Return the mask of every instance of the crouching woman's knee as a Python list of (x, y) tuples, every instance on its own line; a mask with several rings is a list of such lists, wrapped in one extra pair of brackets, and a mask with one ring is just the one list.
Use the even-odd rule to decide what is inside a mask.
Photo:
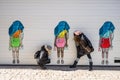
[(49, 59), (48, 58), (46, 62), (47, 64), (52, 62), (51, 61), (50, 59)]

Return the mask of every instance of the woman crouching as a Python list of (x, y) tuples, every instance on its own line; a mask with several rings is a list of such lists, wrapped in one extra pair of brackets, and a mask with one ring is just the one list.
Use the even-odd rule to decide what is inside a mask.
[(50, 45), (43, 45), (40, 50), (35, 53), (34, 58), (37, 59), (37, 63), (41, 68), (42, 69), (46, 69), (45, 65), (49, 63), (50, 63), (50, 59), (49, 56), (51, 52), (52, 48)]

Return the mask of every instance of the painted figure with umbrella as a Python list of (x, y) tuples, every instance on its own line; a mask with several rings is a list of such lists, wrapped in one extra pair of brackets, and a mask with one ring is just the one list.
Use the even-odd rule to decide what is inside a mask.
[(9, 36), (9, 50), (12, 50), (13, 61), (12, 62), (14, 65), (17, 61), (17, 63), (21, 62), (19, 60), (19, 49), (23, 47), (22, 41), (23, 39), (23, 33), (24, 27), (22, 23), (18, 20), (16, 20), (16, 22), (15, 20), (9, 28), (9, 32), (8, 30)]
[[(64, 48), (67, 47), (68, 47), (68, 36), (70, 27), (66, 21), (60, 21), (56, 27), (55, 26), (54, 32), (55, 38), (54, 43), (54, 47), (57, 48), (57, 58), (58, 56), (57, 64), (59, 64), (61, 62), (63, 65), (64, 61), (63, 59), (64, 57)], [(61, 61), (60, 60), (61, 58)]]
[[(99, 43), (99, 47), (98, 51), (101, 51), (102, 49), (102, 59), (101, 64), (104, 64), (106, 61), (106, 64), (110, 63), (108, 61), (108, 52), (111, 47), (112, 49), (112, 42), (114, 35), (113, 35), (115, 27), (114, 26), (112, 22), (110, 21), (106, 21), (99, 30), (99, 38), (100, 36)], [(105, 55), (106, 55), (106, 56), (105, 57)], [(106, 60), (105, 61), (105, 59), (106, 59)]]

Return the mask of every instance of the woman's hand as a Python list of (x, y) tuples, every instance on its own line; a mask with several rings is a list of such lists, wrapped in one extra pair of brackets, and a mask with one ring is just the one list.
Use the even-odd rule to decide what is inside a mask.
[(101, 51), (101, 48), (99, 46), (98, 51)]
[(66, 43), (65, 47), (68, 47), (68, 44)]
[(21, 44), (20, 49), (23, 49), (24, 45), (23, 47), (23, 44)]
[(9, 45), (9, 51), (13, 50), (12, 49), (11, 45), (10, 47)]
[(113, 48), (112, 44), (110, 47), (110, 50), (114, 49)]

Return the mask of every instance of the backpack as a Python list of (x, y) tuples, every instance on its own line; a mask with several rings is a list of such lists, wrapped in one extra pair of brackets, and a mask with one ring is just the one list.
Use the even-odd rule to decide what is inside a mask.
[(80, 42), (79, 42), (82, 47), (85, 51), (86, 53), (90, 53), (94, 51), (94, 49), (91, 42), (90, 41), (83, 33), (82, 37), (85, 39), (81, 39)]
[(36, 53), (35, 51), (34, 58), (35, 59), (39, 58), (40, 54), (41, 51), (37, 51)]

